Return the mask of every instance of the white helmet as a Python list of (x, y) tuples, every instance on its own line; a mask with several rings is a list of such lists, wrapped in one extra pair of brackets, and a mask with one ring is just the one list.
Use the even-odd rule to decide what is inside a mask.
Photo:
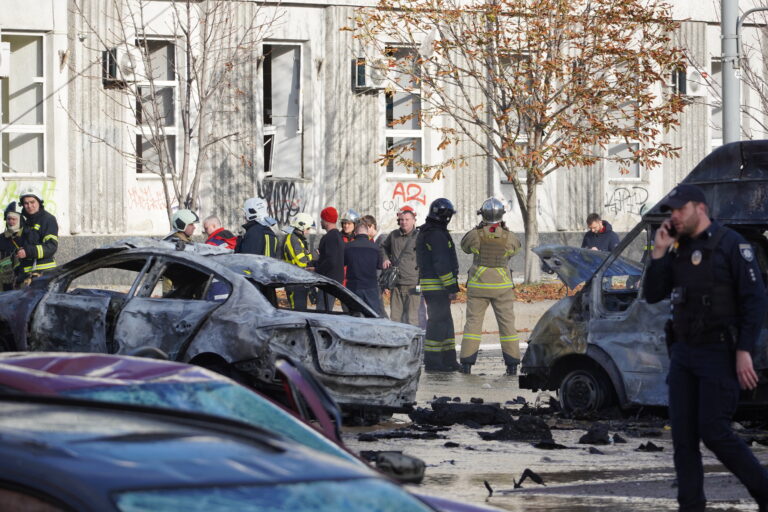
[(175, 212), (172, 217), (171, 222), (173, 230), (181, 231), (185, 230), (188, 225), (193, 224), (199, 222), (199, 218), (197, 214), (191, 210), (185, 209), (180, 209)]
[(20, 205), (23, 201), (23, 198), (30, 196), (36, 198), (41, 205), (43, 204), (43, 199), (38, 190), (34, 187), (30, 186), (25, 189), (20, 193), (19, 197), (19, 201)]
[(314, 220), (310, 214), (304, 213), (298, 213), (290, 223), (293, 228), (303, 231), (310, 228), (314, 228), (315, 224)]
[(262, 221), (268, 218), (268, 205), (265, 199), (254, 197), (246, 200), (243, 209), (246, 221)]

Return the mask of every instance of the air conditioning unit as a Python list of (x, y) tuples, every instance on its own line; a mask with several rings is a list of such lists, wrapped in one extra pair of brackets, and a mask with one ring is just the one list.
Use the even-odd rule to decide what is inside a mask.
[(355, 90), (372, 90), (385, 88), (387, 81), (387, 73), (388, 67), (386, 61), (382, 59), (368, 62), (365, 58), (357, 58), (355, 62), (354, 84)]
[(131, 45), (124, 45), (118, 47), (112, 48), (103, 52), (103, 83), (105, 87), (123, 87), (127, 84), (144, 80), (146, 75), (145, 70), (144, 55), (139, 47)]
[(0, 42), (0, 77), (8, 77), (10, 74), (10, 58), (11, 54), (9, 42)]
[(686, 71), (685, 81), (686, 83), (684, 94), (691, 97), (702, 97), (707, 95), (707, 84), (706, 75), (695, 68), (689, 67)]

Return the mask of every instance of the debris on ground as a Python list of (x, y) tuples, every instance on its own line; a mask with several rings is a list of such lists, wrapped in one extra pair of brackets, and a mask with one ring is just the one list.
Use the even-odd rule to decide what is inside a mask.
[(611, 441), (607, 426), (598, 423), (591, 426), (587, 432), (578, 441), (579, 444), (601, 445), (607, 445), (611, 443)]
[(541, 418), (533, 416), (520, 416), (518, 420), (511, 419), (509, 422), (503, 425), (502, 429), (494, 432), (477, 432), (483, 440), (525, 441), (534, 442), (549, 441), (553, 441), (552, 434), (550, 428)]
[(359, 442), (374, 442), (385, 439), (423, 439), (427, 440), (442, 439), (447, 439), (447, 436), (439, 434), (434, 431), (420, 432), (406, 427), (400, 429), (363, 433), (359, 434), (357, 438)]
[(646, 443), (642, 443), (635, 451), (646, 452), (661, 452), (664, 448), (656, 445), (651, 440)]
[(598, 449), (593, 446), (590, 446), (588, 451), (590, 454), (603, 455), (605, 453)]
[(568, 447), (550, 440), (544, 440), (546, 441), (541, 441), (532, 445), (538, 449), (549, 450), (553, 450), (568, 449)]
[(365, 460), (371, 463), (378, 469), (385, 474), (390, 476), (403, 483), (412, 483), (419, 484), (423, 479), (426, 466), (425, 462), (419, 458), (408, 455), (403, 455), (402, 451), (390, 450), (365, 450), (360, 452), (360, 456)]
[(505, 423), (511, 419), (509, 411), (502, 409), (498, 403), (460, 403), (437, 400), (431, 403), (432, 410), (424, 408), (418, 408), (408, 414), (410, 419), (415, 423), (446, 426), (450, 425), (470, 423), (473, 427), (477, 425), (492, 425)]

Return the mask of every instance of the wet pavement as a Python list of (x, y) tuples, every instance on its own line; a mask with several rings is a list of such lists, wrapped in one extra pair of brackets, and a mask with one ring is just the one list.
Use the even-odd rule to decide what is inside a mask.
[[(599, 421), (607, 427), (609, 444), (597, 445), (578, 444), (595, 421), (565, 419), (555, 413), (541, 416), (550, 429), (554, 443), (548, 446), (564, 445), (564, 449), (545, 450), (534, 447), (531, 441), (483, 441), (478, 432), (497, 432), (502, 425), (455, 424), (449, 427), (432, 427), (432, 434), (415, 439), (408, 438), (380, 439), (360, 433), (375, 434), (411, 426), (412, 422), (407, 415), (395, 415), (390, 421), (371, 427), (345, 427), (344, 440), (352, 450), (399, 450), (424, 460), (427, 466), (424, 482), (410, 486), (416, 491), (514, 511), (558, 511), (581, 512), (604, 511), (676, 511), (672, 448), (665, 419), (652, 417), (636, 420), (619, 416)], [(461, 404), (469, 404), (472, 398), (483, 400), (484, 404), (497, 402), (517, 419), (519, 404), (507, 403), (523, 397), (529, 406), (549, 407), (550, 394), (519, 390), (516, 377), (505, 377), (500, 348), (484, 338), (480, 355), (471, 375), (455, 374), (422, 374), (417, 397), (417, 407), (430, 408), (429, 402), (438, 397), (459, 398)], [(721, 466), (711, 453), (703, 449), (709, 510), (749, 511), (757, 509), (743, 487)], [(546, 485), (540, 485), (528, 479), (516, 490), (514, 480), (519, 479), (526, 467), (540, 475)], [(764, 464), (768, 459), (768, 448), (754, 443), (752, 448)], [(641, 446), (650, 443), (659, 447), (663, 451), (636, 451)], [(484, 480), (494, 489), (490, 498)], [(423, 429), (412, 433), (425, 434)]]

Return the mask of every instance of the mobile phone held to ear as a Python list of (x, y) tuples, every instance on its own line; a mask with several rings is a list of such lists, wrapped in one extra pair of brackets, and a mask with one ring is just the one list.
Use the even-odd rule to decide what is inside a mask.
[(677, 235), (677, 231), (674, 226), (673, 224), (669, 224), (667, 228), (667, 233), (672, 237), (676, 237)]

